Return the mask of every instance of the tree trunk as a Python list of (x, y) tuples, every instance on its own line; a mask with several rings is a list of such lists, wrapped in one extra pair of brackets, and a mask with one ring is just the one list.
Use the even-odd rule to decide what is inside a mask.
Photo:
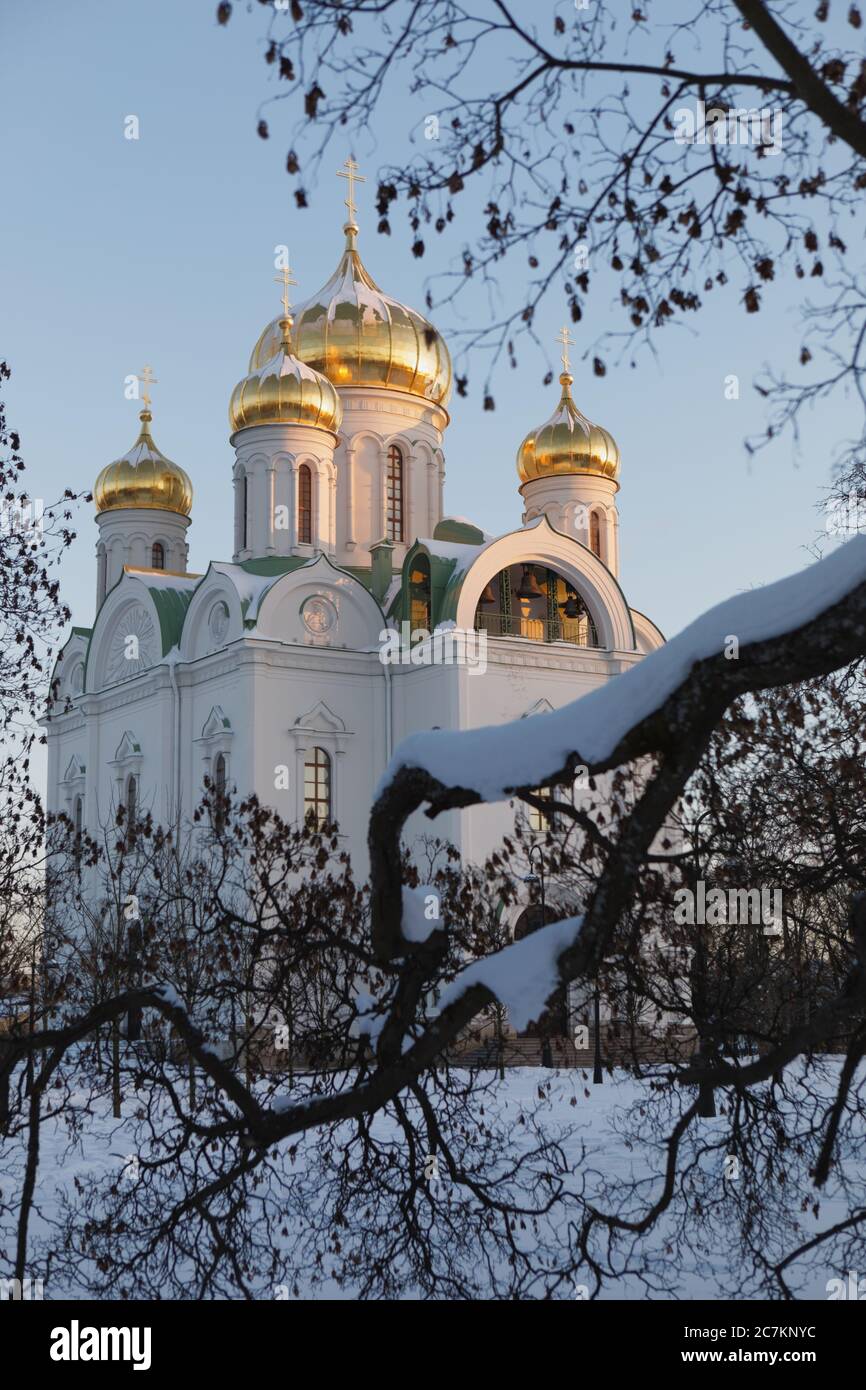
[(121, 1091), (120, 1068), (120, 1037), (118, 1021), (114, 1020), (111, 1027), (111, 1052), (112, 1074), (112, 1102), (114, 1118), (121, 1118)]

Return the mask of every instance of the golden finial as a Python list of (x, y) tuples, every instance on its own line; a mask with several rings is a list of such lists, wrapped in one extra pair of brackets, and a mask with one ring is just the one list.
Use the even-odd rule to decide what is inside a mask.
[(149, 365), (146, 365), (140, 374), (140, 381), (143, 387), (142, 398), (145, 410), (149, 412), (151, 407), (152, 401), (148, 388), (153, 384), (157, 384), (157, 380), (153, 374), (152, 369)]
[(567, 326), (563, 326), (556, 340), (562, 344), (562, 350), (561, 359), (564, 373), (568, 373), (570, 369), (570, 361), (568, 353), (569, 346), (574, 345), (575, 340), (571, 336)]
[(274, 278), (276, 282), (283, 284), (283, 291), (282, 300), (284, 311), (284, 317), (289, 318), (291, 306), (289, 299), (288, 288), (290, 284), (296, 286), (298, 282), (292, 278), (290, 267), (284, 266), (279, 275)]
[(366, 178), (357, 172), (359, 167), (351, 155), (344, 163), (344, 168), (336, 172), (338, 176), (348, 180), (348, 196), (345, 202), (348, 212), (348, 220), (350, 224), (355, 224), (356, 205), (354, 199), (354, 186), (356, 182), (365, 182)]

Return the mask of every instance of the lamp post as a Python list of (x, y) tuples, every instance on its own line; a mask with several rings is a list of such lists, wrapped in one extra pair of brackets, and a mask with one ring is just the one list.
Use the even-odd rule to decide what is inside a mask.
[[(533, 843), (528, 852), (528, 859), (530, 870), (524, 881), (534, 883), (539, 883), (540, 887), (541, 917), (541, 926), (545, 925), (545, 896), (544, 873), (544, 861), (541, 846), (537, 843)], [(538, 873), (533, 872), (533, 860), (536, 852), (538, 856)]]
[[(530, 872), (523, 880), (529, 883), (538, 883), (540, 888), (541, 926), (545, 926), (546, 916), (544, 870), (544, 860), (541, 846), (537, 843), (533, 843), (528, 852), (528, 860)], [(553, 1068), (553, 1060), (549, 1037), (545, 1031), (541, 1039), (542, 1049), (542, 1065)], [(533, 862), (536, 852), (538, 856), (538, 872), (533, 872)]]

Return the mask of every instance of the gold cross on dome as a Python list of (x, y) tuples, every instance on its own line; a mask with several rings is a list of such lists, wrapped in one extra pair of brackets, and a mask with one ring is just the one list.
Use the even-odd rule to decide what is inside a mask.
[(283, 284), (283, 291), (282, 300), (284, 311), (284, 315), (288, 318), (291, 307), (289, 299), (289, 285), (297, 285), (298, 282), (292, 278), (290, 267), (285, 266), (278, 275), (274, 278), (276, 282)]
[(558, 336), (557, 334), (557, 341), (561, 343), (563, 348), (561, 358), (563, 367), (566, 372), (569, 370), (570, 362), (568, 352), (569, 345), (574, 345), (575, 340), (571, 336), (567, 326), (563, 326)]
[(348, 218), (351, 223), (355, 222), (356, 205), (354, 199), (354, 186), (356, 182), (366, 182), (366, 177), (357, 173), (359, 166), (351, 156), (344, 162), (344, 168), (336, 172), (338, 176), (348, 180), (348, 196), (345, 202), (348, 212)]
[(153, 374), (152, 369), (148, 364), (141, 371), (139, 379), (143, 388), (142, 393), (142, 398), (145, 408), (149, 410), (152, 402), (148, 388), (153, 384), (157, 384), (157, 380)]

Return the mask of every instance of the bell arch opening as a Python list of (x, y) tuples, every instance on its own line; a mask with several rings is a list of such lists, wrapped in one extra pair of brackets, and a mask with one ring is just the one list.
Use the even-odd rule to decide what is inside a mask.
[(493, 636), (516, 636), (544, 642), (565, 641), (581, 647), (600, 648), (597, 625), (585, 601), (572, 582), (555, 569), (541, 563), (521, 562), (502, 570), (486, 586), (479, 599), (476, 609), (474, 627)]

